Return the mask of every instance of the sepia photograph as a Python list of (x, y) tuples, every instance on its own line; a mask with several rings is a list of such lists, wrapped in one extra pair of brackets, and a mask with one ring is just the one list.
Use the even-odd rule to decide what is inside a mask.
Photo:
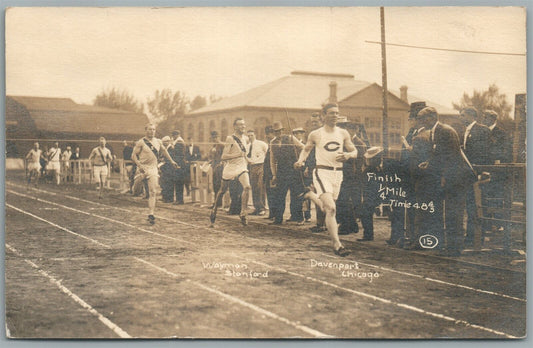
[(34, 7), (5, 8), (5, 122), (4, 273), (5, 334), (8, 339), (376, 339), (445, 340), (458, 339), (523, 340), (527, 335), (526, 243), (527, 55), (526, 8), (514, 6), (357, 7)]

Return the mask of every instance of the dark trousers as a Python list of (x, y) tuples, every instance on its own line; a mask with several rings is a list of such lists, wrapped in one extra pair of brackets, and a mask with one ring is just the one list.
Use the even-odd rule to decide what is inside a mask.
[(346, 178), (342, 181), (339, 195), (336, 204), (336, 218), (339, 225), (339, 231), (344, 232), (357, 233), (359, 229), (356, 220), (357, 214), (360, 214), (361, 208), (361, 188), (359, 184), (353, 180), (352, 180)]
[(463, 246), (464, 235), (463, 222), (465, 206), (465, 187), (444, 191), (444, 206), (445, 226), (446, 246), (447, 250), (454, 252), (456, 251), (460, 252), (462, 250)]
[(469, 185), (466, 191), (466, 211), (467, 215), (466, 236), (464, 242), (467, 245), (473, 245), (475, 229), (476, 229), (478, 222), (473, 185)]
[(175, 195), (175, 201), (179, 204), (185, 203), (183, 197), (184, 193), (184, 180), (183, 176), (175, 176), (174, 179), (173, 183), (173, 187)]
[(294, 221), (303, 221), (303, 216), (302, 207), (303, 199), (302, 195), (304, 191), (303, 184), (297, 175), (287, 175), (281, 174), (278, 178), (277, 185), (275, 189), (275, 196), (273, 204), (274, 216), (275, 221), (280, 223), (283, 221), (283, 217), (285, 210), (287, 193), (290, 189), (290, 211), (291, 215), (290, 219)]
[(231, 180), (229, 184), (229, 189), (231, 201), (230, 205), (229, 214), (232, 215), (238, 215), (241, 213), (242, 205), (242, 199), (241, 197), (243, 190), (242, 186), (239, 180)]
[(255, 212), (265, 211), (265, 190), (263, 182), (263, 163), (258, 164), (253, 164), (249, 166), (250, 182), (251, 187), (252, 191), (252, 196)]
[(269, 213), (268, 217), (273, 219), (274, 215), (274, 213), (275, 207), (274, 209), (275, 202), (274, 204), (275, 192), (275, 188), (271, 187), (270, 183), (270, 179), (266, 179), (268, 180), (264, 180), (265, 190), (267, 202), (268, 203)]
[(162, 171), (161, 173), (160, 180), (160, 184), (162, 191), (162, 200), (165, 202), (170, 203), (174, 201), (174, 177), (173, 172)]
[(364, 231), (363, 234), (363, 238), (368, 239), (373, 239), (374, 237), (374, 231), (373, 218), (375, 209), (375, 205), (368, 205), (363, 203), (361, 209), (361, 214), (360, 212), (362, 226)]

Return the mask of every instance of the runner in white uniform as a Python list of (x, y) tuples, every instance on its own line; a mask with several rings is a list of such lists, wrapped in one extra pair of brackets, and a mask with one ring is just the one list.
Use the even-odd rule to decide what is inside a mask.
[[(344, 248), (339, 239), (338, 234), (338, 227), (336, 219), (336, 208), (335, 201), (338, 196), (343, 176), (342, 169), (342, 163), (350, 158), (357, 158), (357, 150), (351, 140), (349, 133), (345, 130), (337, 127), (336, 124), (339, 114), (338, 104), (330, 103), (325, 105), (322, 111), (324, 119), (324, 123), (323, 127), (311, 132), (308, 137), (307, 143), (300, 155), (298, 162), (294, 163), (296, 168), (300, 168), (304, 166), (307, 157), (313, 148), (315, 148), (316, 166), (313, 176), (313, 183), (321, 201), (323, 209), (326, 214), (325, 223), (332, 240), (335, 254), (342, 256), (348, 255), (349, 251)], [(345, 148), (349, 152), (343, 152)]]
[(230, 181), (238, 179), (244, 189), (241, 196), (242, 202), (240, 217), (241, 222), (245, 227), (247, 224), (247, 207), (249, 195), (251, 188), (247, 166), (248, 164), (246, 155), (249, 147), (247, 138), (245, 134), (245, 121), (241, 118), (237, 118), (234, 122), (234, 134), (227, 137), (221, 160), (226, 162), (222, 175), (222, 184), (220, 189), (216, 196), (214, 205), (210, 217), (211, 225), (215, 223), (218, 205), (220, 205), (224, 194), (229, 187)]
[(108, 165), (112, 160), (112, 156), (110, 150), (105, 146), (106, 142), (105, 137), (99, 137), (99, 146), (94, 148), (91, 152), (89, 156), (89, 161), (91, 162), (93, 169), (93, 175), (97, 183), (97, 188), (99, 191), (99, 198), (102, 198), (102, 193), (105, 186), (108, 173)]
[(56, 180), (56, 184), (59, 185), (60, 183), (60, 166), (61, 150), (59, 147), (59, 143), (55, 142), (53, 147), (49, 149), (48, 154), (47, 152), (48, 162), (46, 169), (51, 172), (54, 172), (54, 175)]
[(139, 185), (143, 185), (143, 180), (147, 178), (148, 184), (149, 196), (148, 203), (149, 211), (148, 220), (151, 225), (155, 224), (155, 216), (154, 216), (156, 200), (156, 192), (158, 184), (158, 163), (159, 155), (162, 154), (174, 167), (179, 168), (176, 162), (172, 159), (163, 145), (160, 139), (155, 138), (156, 127), (152, 124), (147, 124), (145, 128), (146, 136), (139, 140), (135, 145), (132, 155), (132, 161), (136, 164), (137, 168), (133, 186), (133, 192), (135, 192)]
[(38, 180), (40, 175), (41, 166), (40, 161), (43, 152), (39, 148), (39, 143), (35, 142), (33, 147), (28, 153), (25, 158), (27, 162), (28, 178), (28, 186), (30, 185), (32, 180), (34, 180), (34, 185), (37, 187)]

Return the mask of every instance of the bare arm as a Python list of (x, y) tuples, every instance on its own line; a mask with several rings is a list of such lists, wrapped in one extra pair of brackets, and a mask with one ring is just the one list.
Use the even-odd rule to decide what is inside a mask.
[(316, 143), (316, 139), (317, 135), (316, 131), (314, 131), (310, 133), (308, 137), (307, 142), (303, 147), (298, 160), (295, 164), (295, 168), (299, 168), (303, 167), (306, 160)]
[(358, 153), (357, 149), (356, 148), (351, 140), (349, 133), (345, 130), (343, 128), (342, 132), (343, 136), (343, 147), (349, 152), (342, 152), (341, 154), (337, 155), (337, 160), (343, 162), (344, 162), (351, 158), (356, 158)]

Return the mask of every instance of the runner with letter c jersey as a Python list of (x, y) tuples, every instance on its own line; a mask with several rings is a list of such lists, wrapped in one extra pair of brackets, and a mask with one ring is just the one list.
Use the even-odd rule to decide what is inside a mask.
[(339, 115), (339, 109), (337, 104), (333, 103), (329, 103), (324, 106), (322, 112), (324, 124), (321, 128), (311, 132), (308, 137), (307, 143), (302, 151), (298, 160), (295, 164), (296, 169), (304, 166), (306, 159), (313, 148), (315, 149), (316, 165), (313, 175), (313, 181), (321, 202), (323, 210), (326, 214), (325, 222), (329, 233), (333, 243), (334, 253), (343, 257), (349, 254), (338, 238), (338, 227), (336, 219), (336, 206), (335, 201), (338, 196), (342, 179), (342, 163), (351, 158), (357, 158), (357, 150), (353, 144), (349, 134), (346, 130), (338, 128), (336, 125)]

